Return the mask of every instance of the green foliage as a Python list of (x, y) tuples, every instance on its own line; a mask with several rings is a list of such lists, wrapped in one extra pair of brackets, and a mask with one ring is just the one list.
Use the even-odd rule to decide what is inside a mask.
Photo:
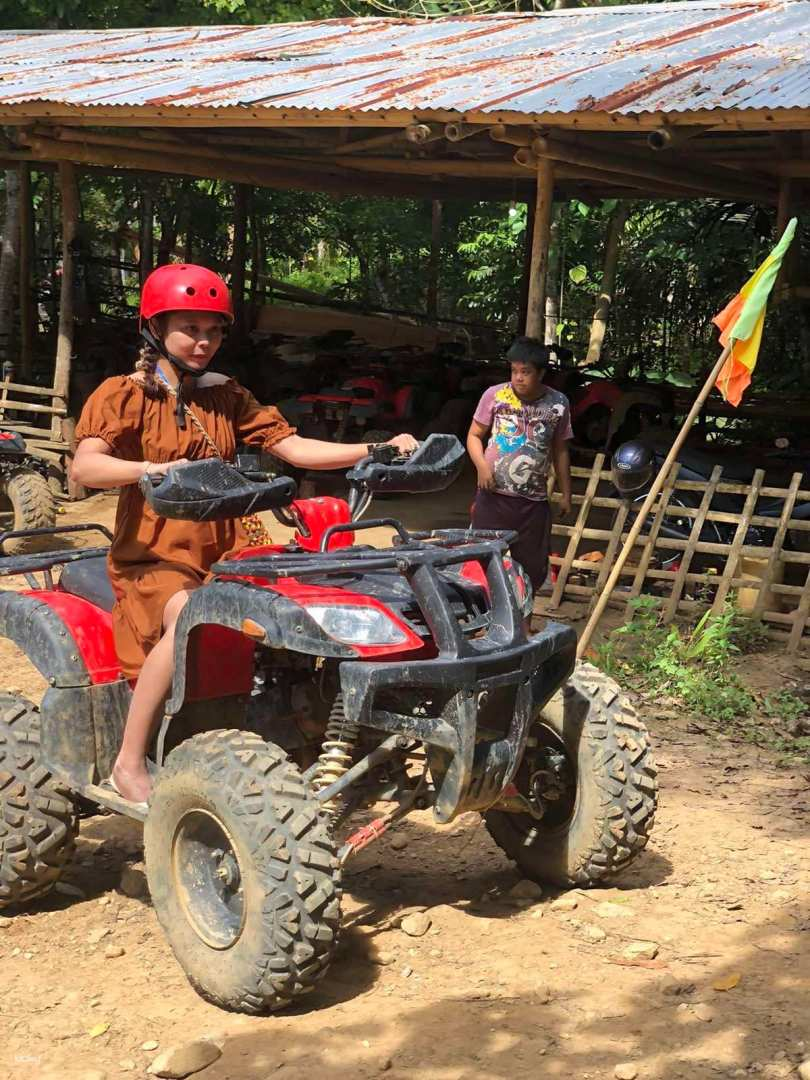
[(751, 715), (756, 701), (733, 669), (732, 662), (740, 652), (738, 636), (749, 632), (741, 629), (743, 621), (731, 605), (720, 615), (705, 614), (693, 628), (684, 630), (675, 625), (661, 626), (656, 598), (642, 597), (634, 601), (631, 620), (614, 631), (597, 652), (597, 663), (615, 677), (630, 676), (640, 688), (674, 698), (690, 710), (717, 721), (725, 722)]

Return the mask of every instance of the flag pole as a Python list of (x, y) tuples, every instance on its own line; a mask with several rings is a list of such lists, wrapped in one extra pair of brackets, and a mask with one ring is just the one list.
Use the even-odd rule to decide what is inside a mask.
[(639, 511), (622, 548), (579, 640), (577, 650), (577, 658), (581, 658), (586, 652), (611, 595), (650, 511), (663, 486), (672, 466), (692, 427), (717, 380), (732, 350), (732, 341), (723, 350), (687, 416)]

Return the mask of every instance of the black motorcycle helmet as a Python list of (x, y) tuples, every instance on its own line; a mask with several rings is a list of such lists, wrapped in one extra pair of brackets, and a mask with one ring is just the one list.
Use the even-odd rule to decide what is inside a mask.
[(614, 486), (623, 497), (632, 498), (649, 483), (654, 471), (654, 456), (652, 451), (640, 441), (635, 440), (624, 443), (617, 448), (612, 457), (611, 469)]

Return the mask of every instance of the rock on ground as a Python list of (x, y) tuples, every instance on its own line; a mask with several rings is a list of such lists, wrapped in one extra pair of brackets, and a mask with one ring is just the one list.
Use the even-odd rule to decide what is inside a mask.
[(638, 1076), (638, 1068), (632, 1063), (619, 1063), (614, 1070), (614, 1075), (617, 1080), (635, 1080)]
[(202, 1039), (168, 1048), (157, 1057), (147, 1071), (150, 1074), (168, 1080), (179, 1080), (203, 1070), (218, 1060), (222, 1053), (220, 1047), (212, 1041)]
[(410, 937), (420, 937), (425, 935), (432, 925), (432, 921), (429, 915), (423, 912), (418, 912), (405, 916), (400, 923), (401, 930)]
[(508, 894), (509, 898), (516, 900), (538, 900), (542, 898), (543, 894), (543, 888), (537, 883), (528, 879), (523, 879), (518, 882), (510, 889)]
[(623, 956), (628, 959), (644, 959), (651, 960), (655, 959), (658, 954), (659, 949), (657, 944), (653, 942), (643, 941), (637, 941), (629, 944), (623, 951)]

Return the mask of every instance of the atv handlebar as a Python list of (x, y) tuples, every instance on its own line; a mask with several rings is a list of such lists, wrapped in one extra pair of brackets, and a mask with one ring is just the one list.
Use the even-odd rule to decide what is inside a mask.
[[(208, 458), (203, 460), (169, 465), (164, 476), (142, 476), (139, 485), (146, 502), (162, 517), (200, 522), (236, 518), (271, 509), (284, 524), (298, 524), (284, 509), (295, 499), (296, 485), (290, 477), (282, 476), (268, 479), (267, 474), (254, 468), (240, 468), (218, 458)], [(460, 473), (464, 459), (464, 449), (456, 436), (432, 434), (411, 455), (403, 455), (393, 444), (378, 445), (345, 475), (351, 486), (349, 504), (355, 520), (365, 512), (375, 493), (424, 493), (444, 490)]]
[(289, 505), (295, 497), (296, 484), (291, 478), (283, 476), (267, 481), (261, 481), (252, 478), (221, 459), (209, 458), (171, 466), (163, 477), (142, 476), (140, 483), (140, 489), (147, 503), (162, 517), (200, 522), (214, 520), (238, 518), (261, 511)]

